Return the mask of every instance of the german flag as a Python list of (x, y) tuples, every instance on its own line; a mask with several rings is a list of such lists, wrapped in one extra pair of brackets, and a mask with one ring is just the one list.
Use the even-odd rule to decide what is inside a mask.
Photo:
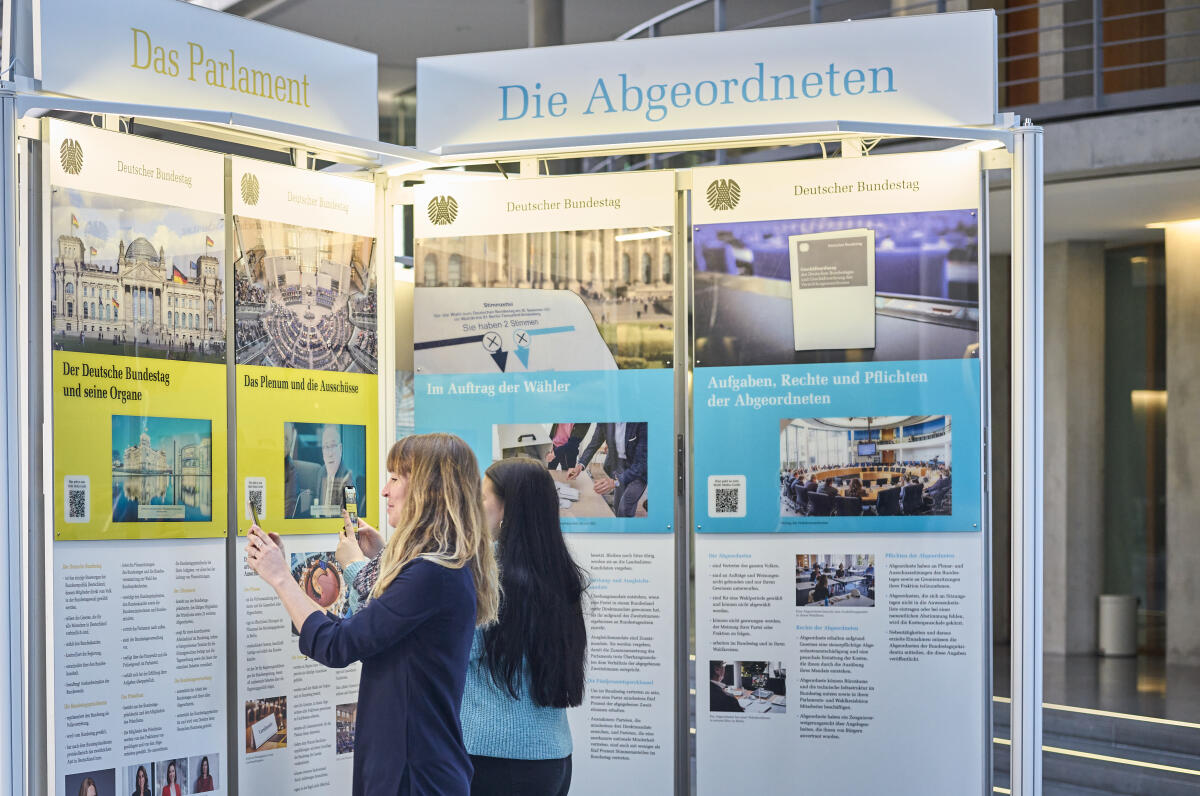
[(188, 284), (188, 278), (184, 274), (177, 266), (173, 266), (172, 281), (178, 284)]
[(211, 237), (207, 236), (206, 237), (206, 246), (209, 247), (214, 247), (215, 243)]
[(89, 247), (91, 257), (92, 256), (96, 256), (98, 253), (97, 249), (94, 247)]
[(71, 226), (74, 228), (79, 228), (80, 224), (78, 219), (75, 214), (71, 214)]
[(116, 298), (112, 298), (111, 301), (112, 305), (114, 309), (119, 309), (120, 305)]

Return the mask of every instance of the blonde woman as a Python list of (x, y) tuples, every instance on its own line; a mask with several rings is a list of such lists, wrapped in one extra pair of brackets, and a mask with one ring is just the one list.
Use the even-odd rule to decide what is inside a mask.
[(346, 619), (335, 620), (318, 609), (292, 578), (280, 546), (256, 525), (250, 529), (246, 563), (276, 591), (300, 633), (300, 652), (327, 666), (339, 668), (362, 660), (354, 759), (354, 796), (467, 796), (473, 768), (463, 743), (459, 713), (474, 630), (495, 620), (499, 601), (496, 564), (483, 513), (477, 459), (463, 440), (447, 433), (406, 437), (389, 451), (385, 489), (387, 522), (395, 528), (379, 559), (379, 574), (365, 607)]

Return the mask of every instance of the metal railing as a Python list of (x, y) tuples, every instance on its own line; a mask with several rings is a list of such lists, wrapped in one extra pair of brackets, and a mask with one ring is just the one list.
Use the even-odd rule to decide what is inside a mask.
[[(1021, 4), (1009, 0), (997, 10), (999, 21), (1000, 108), (1044, 121), (1108, 111), (1200, 101), (1200, 2), (1177, 0), (1026, 0)], [(974, 0), (918, 0), (906, 3), (895, 0), (814, 0), (761, 17), (732, 22), (730, 13), (752, 7), (727, 0), (688, 0), (626, 31), (617, 40), (706, 31), (736, 30), (847, 19), (867, 19), (994, 7)]]

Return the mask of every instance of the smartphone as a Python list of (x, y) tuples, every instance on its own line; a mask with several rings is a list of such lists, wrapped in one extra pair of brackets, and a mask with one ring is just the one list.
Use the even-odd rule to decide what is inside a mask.
[(260, 526), (261, 528), (259, 516), (257, 510), (256, 504), (253, 500), (249, 502), (249, 506), (252, 516), (254, 524)]
[(357, 534), (358, 521), (356, 488), (352, 485), (346, 485), (343, 489), (343, 505), (349, 516), (349, 523)]

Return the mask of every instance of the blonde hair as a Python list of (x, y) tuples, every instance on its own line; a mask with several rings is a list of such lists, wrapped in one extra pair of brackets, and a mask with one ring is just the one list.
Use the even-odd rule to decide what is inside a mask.
[(408, 477), (409, 482), (399, 521), (380, 558), (379, 576), (372, 591), (372, 597), (379, 597), (409, 563), (419, 557), (451, 569), (470, 567), (476, 590), (476, 625), (490, 625), (497, 617), (499, 601), (497, 565), (483, 510), (480, 473), (475, 455), (462, 439), (452, 434), (434, 433), (406, 437), (392, 446), (387, 459), (388, 472)]

